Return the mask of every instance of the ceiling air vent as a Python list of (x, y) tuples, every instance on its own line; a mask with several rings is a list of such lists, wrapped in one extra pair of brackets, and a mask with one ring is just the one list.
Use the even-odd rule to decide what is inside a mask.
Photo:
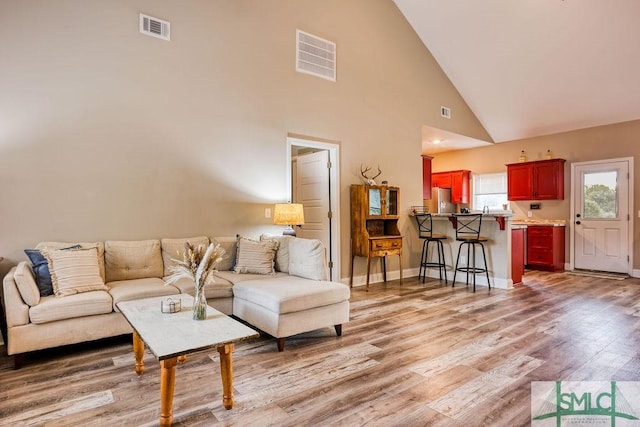
[(296, 71), (309, 74), (336, 82), (336, 44), (329, 41), (304, 32), (297, 29), (296, 34), (297, 41), (296, 46)]
[(169, 41), (170, 39), (170, 23), (166, 21), (146, 15), (140, 13), (140, 32), (147, 35), (163, 39)]

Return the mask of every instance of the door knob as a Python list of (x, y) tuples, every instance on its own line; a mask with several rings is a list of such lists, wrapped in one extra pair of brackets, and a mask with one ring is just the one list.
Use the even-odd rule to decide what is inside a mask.
[(581, 220), (580, 222), (579, 220), (575, 222), (575, 224), (580, 225), (581, 224)]
[(579, 213), (575, 215), (577, 216), (576, 217), (580, 218), (581, 216), (581, 214)]

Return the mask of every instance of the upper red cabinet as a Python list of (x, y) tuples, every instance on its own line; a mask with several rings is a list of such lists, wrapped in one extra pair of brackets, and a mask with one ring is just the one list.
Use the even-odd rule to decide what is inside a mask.
[(433, 187), (446, 188), (451, 188), (451, 202), (456, 204), (465, 203), (469, 203), (469, 184), (470, 170), (458, 170), (456, 171), (433, 173), (431, 178)]
[(452, 202), (457, 204), (462, 203), (469, 204), (469, 185), (470, 171), (466, 170), (462, 170), (458, 171), (451, 172), (451, 177), (452, 183), (451, 187), (452, 191)]
[(449, 172), (442, 172), (438, 173), (432, 173), (432, 187), (437, 188), (451, 188), (452, 184), (451, 173)]
[(432, 199), (432, 171), (431, 173), (432, 168), (431, 163), (432, 165), (432, 157), (426, 155), (422, 155), (422, 161), (423, 183), (423, 199), (428, 200)]
[(564, 159), (552, 159), (546, 160), (511, 164), (507, 164), (508, 192), (508, 200), (512, 201), (527, 200), (543, 200), (564, 199)]

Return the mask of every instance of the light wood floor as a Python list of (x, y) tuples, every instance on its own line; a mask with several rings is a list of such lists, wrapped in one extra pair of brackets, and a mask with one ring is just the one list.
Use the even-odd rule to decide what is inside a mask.
[[(392, 426), (517, 426), (530, 424), (530, 382), (538, 380), (640, 380), (640, 279), (626, 279), (621, 281), (575, 276), (564, 273), (527, 272), (525, 285), (509, 291), (481, 288), (474, 294), (463, 286), (449, 287), (431, 280), (424, 284), (411, 277), (403, 283), (373, 284), (367, 294), (362, 286), (352, 290), (351, 319), (338, 339), (332, 327), (289, 339), (284, 353), (277, 353), (275, 341), (266, 337), (238, 344), (234, 355), (235, 407), (229, 411), (222, 409), (218, 354), (214, 351), (192, 355), (184, 366), (178, 366), (174, 405), (174, 426), (236, 425), (241, 426), (361, 425)], [(151, 354), (145, 354), (146, 372), (140, 379), (135, 375), (129, 336), (93, 344), (29, 354), (22, 369), (15, 372), (3, 346), (0, 358), (0, 426), (157, 425), (159, 406), (159, 366)]]

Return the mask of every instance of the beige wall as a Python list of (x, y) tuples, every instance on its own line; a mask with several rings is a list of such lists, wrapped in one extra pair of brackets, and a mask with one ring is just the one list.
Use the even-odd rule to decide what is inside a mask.
[[(541, 201), (541, 210), (532, 212), (535, 218), (569, 220), (571, 191), (570, 180), (570, 163), (577, 162), (640, 156), (640, 120), (522, 140), (497, 144), (489, 147), (436, 154), (432, 163), (434, 172), (456, 169), (469, 169), (473, 172), (484, 173), (506, 171), (505, 163), (517, 163), (521, 150), (526, 152), (529, 160), (544, 160), (547, 149), (551, 150), (554, 157), (566, 159), (565, 168), (565, 199), (561, 201)], [(639, 208), (631, 206), (632, 217), (634, 222), (634, 268), (640, 267), (640, 221), (634, 213)], [(524, 217), (529, 209), (529, 202), (510, 202), (515, 215)], [(640, 199), (640, 173), (634, 172), (634, 200)], [(569, 234), (567, 231), (567, 259), (569, 262)]]
[[(5, 256), (0, 272), (25, 258), (21, 251), (45, 240), (137, 239), (197, 235), (253, 234), (275, 230), (263, 209), (286, 199), (286, 134), (297, 133), (341, 142), (342, 277), (348, 276), (349, 236), (348, 185), (358, 182), (359, 164), (380, 165), (383, 179), (402, 188), (401, 209), (421, 202), (421, 126), (425, 124), (487, 141), (488, 136), (391, 0), (146, 0), (75, 0), (37, 1), (5, 0), (0, 3), (0, 175), (0, 254)], [(294, 72), (295, 29), (300, 29), (337, 42), (339, 80), (335, 83)], [(171, 43), (139, 34), (139, 12), (171, 21)], [(449, 121), (439, 117), (440, 105), (452, 107), (453, 119)], [(401, 227), (409, 234), (414, 226), (403, 216)], [(406, 258), (416, 266), (417, 255), (406, 253)]]

